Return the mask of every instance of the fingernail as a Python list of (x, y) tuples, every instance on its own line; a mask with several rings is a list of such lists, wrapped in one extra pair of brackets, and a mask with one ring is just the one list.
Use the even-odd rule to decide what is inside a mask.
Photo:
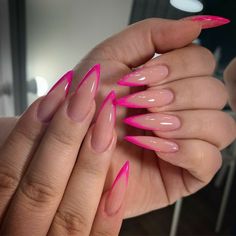
[(156, 113), (150, 113), (148, 114), (140, 115), (129, 117), (124, 119), (124, 122), (129, 125), (135, 127), (142, 129), (156, 131), (172, 131), (178, 129), (181, 125), (179, 118), (175, 116), (162, 114)]
[(105, 151), (110, 144), (112, 140), (113, 136), (113, 132), (115, 124), (116, 116), (116, 107), (114, 104), (115, 96), (115, 92), (111, 91), (106, 98), (103, 103), (99, 112), (93, 131), (91, 142), (93, 149), (97, 152), (101, 152)]
[(143, 86), (149, 84), (157, 83), (165, 79), (168, 74), (168, 70), (167, 66), (161, 65), (157, 65), (159, 66), (153, 66), (153, 67), (137, 69), (137, 70), (125, 76), (117, 82), (118, 85), (127, 86)]
[(168, 104), (171, 103), (174, 97), (172, 91), (166, 89), (162, 89), (160, 90), (149, 90), (132, 94), (132, 95), (127, 96), (116, 100), (116, 104), (118, 105), (127, 107), (132, 108), (143, 108), (160, 107)]
[(68, 94), (69, 90), (73, 77), (73, 70), (69, 71), (60, 78), (57, 82), (50, 90), (47, 94), (42, 101), (39, 106), (37, 115), (38, 119), (44, 122), (46, 122), (50, 121), (53, 115), (58, 107)]
[(129, 161), (126, 161), (122, 168), (120, 170), (115, 180), (112, 185), (111, 189), (109, 191), (105, 204), (105, 212), (110, 216), (115, 215), (119, 210), (122, 205), (123, 201), (124, 201), (125, 195), (127, 189), (129, 174)]
[(124, 139), (138, 146), (142, 147), (146, 149), (152, 150), (158, 152), (170, 153), (175, 152), (179, 150), (179, 148), (177, 144), (168, 140), (163, 139), (155, 137), (149, 136), (126, 136)]
[(69, 106), (68, 104), (68, 109), (67, 111), (68, 115), (71, 119), (75, 121), (80, 122), (85, 118), (91, 108), (92, 102), (93, 101), (97, 91), (99, 83), (100, 77), (100, 66), (101, 65), (97, 64), (91, 68), (84, 77), (77, 87), (75, 92), (73, 96), (71, 98)]
[(195, 15), (197, 16), (192, 16), (183, 18), (183, 20), (187, 20), (196, 21), (200, 23), (203, 30), (204, 29), (212, 28), (224, 25), (230, 23), (230, 20), (222, 17), (209, 15)]

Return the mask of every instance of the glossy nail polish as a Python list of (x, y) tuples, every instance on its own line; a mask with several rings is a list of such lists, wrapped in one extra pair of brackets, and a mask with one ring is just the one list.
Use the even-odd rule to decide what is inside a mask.
[(146, 149), (152, 150), (157, 152), (170, 153), (178, 151), (178, 149), (179, 149), (177, 144), (173, 142), (168, 140), (150, 136), (126, 136), (124, 139), (138, 146), (142, 147)]
[(43, 121), (44, 122), (49, 122), (59, 105), (60, 105), (67, 95), (73, 78), (73, 70), (69, 71), (60, 78), (56, 84), (52, 87), (48, 93), (43, 99), (39, 106), (37, 115), (39, 120)]
[(123, 201), (124, 201), (125, 195), (127, 189), (129, 174), (129, 161), (126, 161), (125, 163), (119, 172), (115, 180), (112, 185), (111, 189), (109, 191), (105, 204), (105, 211), (107, 215), (111, 216), (116, 214), (119, 210), (122, 205)]
[(166, 89), (162, 89), (160, 90), (148, 90), (141, 92), (135, 93), (130, 95), (116, 100), (116, 104), (118, 105), (127, 107), (132, 108), (144, 108), (159, 107), (170, 104), (174, 98), (172, 91)]
[(195, 21), (199, 22), (201, 25), (202, 29), (205, 29), (212, 28), (224, 25), (230, 23), (230, 20), (222, 17), (209, 15), (195, 15), (197, 16), (192, 16), (184, 18), (184, 20), (188, 20)]
[(141, 68), (125, 76), (120, 80), (116, 83), (119, 85), (126, 86), (144, 86), (144, 85), (157, 83), (163, 80), (167, 77), (168, 73), (168, 69), (167, 66), (163, 65), (159, 65), (155, 66), (147, 68)]
[(96, 122), (93, 129), (93, 133), (92, 137), (91, 142), (93, 149), (97, 152), (102, 152), (106, 150), (106, 149), (110, 144), (112, 140), (113, 136), (113, 132), (115, 124), (116, 116), (116, 107), (114, 103), (115, 97), (115, 92), (111, 91), (104, 101), (99, 112)]
[(97, 91), (99, 83), (100, 77), (100, 66), (101, 65), (97, 64), (91, 68), (84, 77), (77, 87), (75, 92), (73, 96), (71, 97), (70, 102), (68, 106), (68, 115), (71, 119), (75, 121), (80, 122), (85, 118), (91, 108), (92, 102), (93, 101)]
[(131, 126), (146, 130), (159, 131), (172, 131), (178, 129), (181, 125), (179, 118), (175, 116), (157, 113), (148, 113), (150, 114), (139, 115), (126, 118), (124, 120), (125, 123)]

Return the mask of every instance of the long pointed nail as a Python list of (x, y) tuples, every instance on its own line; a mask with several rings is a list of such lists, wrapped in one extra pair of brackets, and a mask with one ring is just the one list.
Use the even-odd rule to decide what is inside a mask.
[(159, 90), (149, 90), (132, 94), (130, 95), (116, 100), (116, 104), (122, 106), (133, 108), (144, 108), (159, 107), (170, 104), (168, 103), (171, 103), (174, 97), (172, 91), (165, 89), (161, 89)]
[(124, 139), (138, 146), (142, 147), (146, 149), (152, 150), (158, 152), (170, 153), (175, 152), (179, 150), (179, 148), (177, 144), (168, 140), (163, 139), (155, 137), (149, 136), (126, 136)]
[(85, 118), (91, 108), (92, 102), (93, 101), (97, 91), (99, 83), (100, 77), (100, 66), (101, 65), (97, 64), (91, 68), (84, 77), (77, 87), (75, 92), (74, 94), (71, 98), (70, 103), (68, 107), (68, 116), (73, 120), (80, 122)]
[(39, 106), (37, 115), (39, 120), (43, 121), (44, 122), (49, 122), (53, 116), (58, 107), (62, 102), (68, 94), (69, 90), (73, 77), (73, 70), (69, 71), (60, 78), (56, 83), (50, 90), (47, 95), (46, 95), (42, 101)]
[(157, 83), (163, 80), (167, 77), (168, 73), (168, 69), (167, 66), (161, 65), (157, 65), (159, 66), (153, 66), (153, 67), (137, 69), (137, 70), (125, 76), (117, 82), (118, 85), (127, 86), (143, 86), (149, 84)]
[(115, 124), (116, 116), (116, 107), (114, 103), (115, 97), (115, 92), (111, 91), (106, 98), (103, 103), (99, 112), (93, 131), (91, 142), (93, 149), (97, 152), (104, 152), (111, 142), (113, 137), (113, 132)]
[(118, 212), (121, 207), (124, 200), (126, 191), (127, 189), (129, 174), (129, 161), (126, 161), (122, 168), (120, 170), (115, 180), (112, 185), (111, 189), (109, 191), (105, 204), (105, 211), (107, 214), (108, 215), (114, 215)]
[(196, 21), (200, 23), (203, 30), (204, 29), (212, 28), (224, 25), (230, 23), (230, 20), (222, 17), (209, 15), (195, 15), (197, 16), (192, 16), (184, 18), (183, 19), (183, 20), (187, 20)]

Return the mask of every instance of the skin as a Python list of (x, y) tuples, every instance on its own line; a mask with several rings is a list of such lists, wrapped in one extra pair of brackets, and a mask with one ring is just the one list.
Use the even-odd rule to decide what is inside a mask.
[[(120, 87), (115, 84), (120, 78), (130, 72), (134, 68), (144, 64), (145, 68), (159, 64), (164, 64), (168, 66), (170, 72), (165, 82), (147, 86), (147, 89), (169, 88), (174, 91), (175, 97), (174, 102), (166, 106), (157, 108), (150, 108), (149, 112), (169, 113), (178, 116), (182, 120), (183, 124), (179, 130), (153, 134), (145, 131), (126, 126), (122, 123), (122, 119), (127, 116), (145, 113), (145, 110), (119, 108), (117, 120), (118, 144), (113, 156), (105, 184), (105, 190), (109, 188), (115, 175), (124, 161), (129, 159), (131, 168), (129, 186), (126, 199), (125, 217), (132, 217), (152, 210), (161, 208), (173, 203), (180, 198), (191, 194), (208, 184), (221, 165), (221, 156), (220, 151), (235, 139), (236, 129), (234, 121), (227, 115), (220, 111), (226, 102), (227, 98), (226, 90), (223, 84), (211, 77), (215, 66), (214, 58), (208, 50), (198, 46), (191, 45), (192, 41), (200, 35), (201, 27), (197, 22), (185, 21), (174, 21), (158, 19), (150, 19), (135, 24), (118, 34), (108, 39), (97, 46), (75, 67), (76, 73), (74, 81), (74, 88), (87, 70), (95, 64), (100, 62), (102, 70), (100, 89), (96, 101), (99, 105), (110, 89), (115, 89), (119, 97), (138, 91), (134, 88)], [(144, 134), (155, 135), (173, 139), (179, 146), (180, 150), (175, 153), (155, 153), (130, 144), (123, 140), (123, 135), (146, 135)], [(7, 122), (4, 134), (8, 133), (7, 128), (11, 129), (15, 121), (1, 120), (2, 124)], [(158, 59), (150, 60), (155, 52), (164, 53)], [(220, 129), (228, 131), (221, 136)], [(203, 121), (202, 116), (209, 125), (207, 127)], [(6, 138), (2, 136), (2, 141)]]

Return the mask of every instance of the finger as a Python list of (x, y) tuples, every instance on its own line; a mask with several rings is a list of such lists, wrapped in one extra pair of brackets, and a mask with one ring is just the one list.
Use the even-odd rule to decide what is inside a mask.
[(95, 216), (102, 193), (108, 169), (109, 169), (111, 159), (115, 148), (116, 140), (116, 135), (114, 131), (115, 119), (115, 107), (113, 103), (115, 96), (114, 92), (111, 92), (106, 99), (99, 114), (95, 124), (88, 132), (79, 155), (79, 157), (75, 165), (64, 195), (59, 207), (55, 215), (48, 235), (89, 235)]
[(213, 79), (210, 77), (196, 77), (194, 78), (188, 78), (153, 87), (141, 92), (136, 93), (117, 99), (116, 103), (121, 106), (133, 108), (147, 108), (150, 112), (170, 111), (201, 109), (222, 109), (226, 102), (227, 98), (227, 94), (224, 85), (219, 80)]
[(132, 126), (146, 130), (151, 130), (158, 137), (169, 139), (199, 139), (211, 143), (220, 149), (226, 148), (225, 147), (234, 140), (236, 131), (235, 127), (235, 123), (232, 117), (227, 114), (227, 113), (216, 110), (187, 110), (185, 111), (170, 112), (160, 113), (151, 113), (130, 117), (125, 119), (124, 122)]
[(72, 77), (72, 73), (68, 72), (59, 80), (52, 90), (50, 90), (46, 97), (40, 98), (31, 105), (28, 109), (21, 117), (5, 142), (1, 147), (0, 152), (0, 200), (1, 198), (0, 207), (0, 217), (1, 219), (11, 198), (15, 191), (26, 168), (33, 154), (38, 146), (41, 139), (45, 130), (46, 130), (47, 124), (39, 116), (39, 112), (43, 111), (44, 118), (45, 117), (48, 121), (57, 108), (64, 99), (68, 92), (69, 87), (71, 83)]
[(92, 228), (90, 235), (91, 236), (103, 235), (116, 236), (119, 234), (120, 229), (124, 215), (125, 201), (125, 197), (127, 186), (129, 174), (129, 162), (127, 161), (123, 166), (119, 172), (115, 180), (112, 185), (111, 189), (104, 193), (99, 205), (95, 219)]
[[(37, 150), (14, 195), (4, 220), (2, 234), (13, 235), (16, 231), (20, 235), (45, 235), (48, 231), (54, 215), (62, 197), (68, 180), (77, 157), (80, 146), (86, 133), (94, 114), (95, 108), (94, 98), (97, 88), (99, 77), (98, 67), (96, 66), (90, 70), (85, 78), (79, 86), (77, 91), (62, 104), (57, 111), (49, 125), (47, 130)], [(26, 228), (25, 222), (29, 222)]]

